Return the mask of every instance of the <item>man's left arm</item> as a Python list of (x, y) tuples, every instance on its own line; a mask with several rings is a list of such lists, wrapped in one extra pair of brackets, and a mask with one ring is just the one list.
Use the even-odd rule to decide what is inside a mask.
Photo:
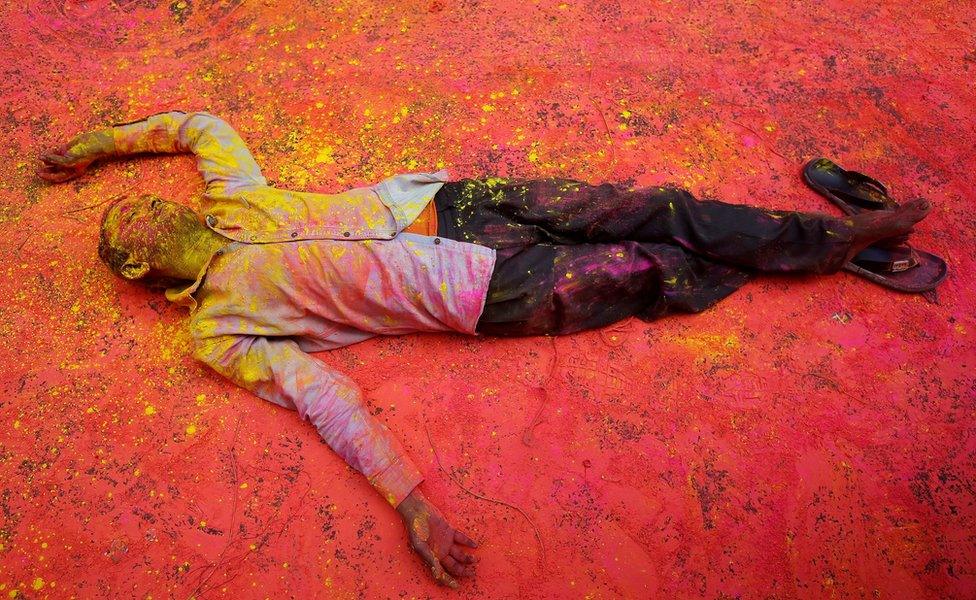
[(207, 185), (207, 191), (211, 194), (231, 193), (243, 187), (266, 185), (266, 181), (242, 138), (226, 121), (207, 113), (174, 111), (158, 114), (133, 122), (109, 127), (77, 136), (64, 145), (41, 156), (42, 165), (37, 172), (40, 177), (51, 182), (62, 182), (79, 176), (94, 162), (102, 159), (146, 153), (193, 153), (197, 159), (197, 166)]

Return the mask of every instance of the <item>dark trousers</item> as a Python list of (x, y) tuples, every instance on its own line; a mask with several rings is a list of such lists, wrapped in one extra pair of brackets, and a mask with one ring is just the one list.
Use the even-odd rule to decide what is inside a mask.
[(824, 215), (772, 210), (713, 201), (698, 201), (685, 190), (667, 187), (628, 190), (609, 184), (594, 186), (577, 181), (556, 179), (525, 181), (493, 179), (465, 180), (445, 184), (435, 197), (439, 236), (495, 248), (497, 259), (478, 331), (490, 335), (562, 334), (603, 326), (633, 315), (646, 321), (671, 312), (700, 312), (741, 287), (756, 271), (830, 273), (842, 268), (854, 234), (848, 222)]

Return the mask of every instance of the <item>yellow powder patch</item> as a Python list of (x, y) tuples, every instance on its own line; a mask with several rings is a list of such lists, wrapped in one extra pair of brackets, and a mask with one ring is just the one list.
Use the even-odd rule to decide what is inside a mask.
[(320, 149), (315, 158), (315, 162), (318, 164), (325, 163), (329, 164), (333, 164), (336, 162), (333, 156), (334, 147), (330, 146), (325, 146), (324, 148)]
[(729, 336), (713, 334), (699, 334), (699, 335), (676, 338), (675, 343), (688, 349), (697, 354), (705, 354), (713, 356), (718, 355), (733, 350), (739, 346), (739, 340), (737, 336), (733, 335)]
[(151, 405), (147, 405), (144, 410), (144, 415), (149, 416), (153, 415), (156, 413), (156, 409)]

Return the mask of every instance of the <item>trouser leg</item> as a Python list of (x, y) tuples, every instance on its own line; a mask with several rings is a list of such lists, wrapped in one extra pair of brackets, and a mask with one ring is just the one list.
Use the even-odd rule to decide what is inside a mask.
[(539, 244), (499, 249), (478, 331), (483, 334), (505, 336), (560, 334), (601, 327), (631, 316), (648, 320), (673, 312), (698, 312), (714, 304), (748, 281), (749, 273), (733, 266), (713, 263), (669, 244), (626, 242), (565, 245)]
[(676, 244), (692, 253), (717, 261), (764, 271), (834, 272), (842, 268), (853, 238), (853, 229), (847, 221), (824, 215), (765, 209), (710, 200), (700, 201), (684, 190), (664, 186), (630, 190), (607, 184), (593, 186), (578, 181), (554, 179), (527, 181), (490, 180), (465, 180), (447, 184), (439, 195), (440, 202), (454, 206), (454, 220), (464, 240), (497, 248), (536, 242), (562, 244), (617, 241), (660, 242)]

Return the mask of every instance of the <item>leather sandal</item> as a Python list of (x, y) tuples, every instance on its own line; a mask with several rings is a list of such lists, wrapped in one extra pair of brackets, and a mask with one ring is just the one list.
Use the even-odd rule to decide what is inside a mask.
[(885, 287), (907, 293), (919, 293), (929, 291), (937, 287), (947, 277), (948, 269), (944, 260), (937, 256), (905, 245), (890, 247), (879, 245), (872, 245), (859, 253), (845, 265), (844, 269)]
[[(906, 243), (907, 235), (882, 240), (860, 252), (844, 266), (846, 270), (885, 287), (907, 293), (920, 293), (934, 290), (947, 276), (948, 268), (944, 260), (936, 255), (913, 248)], [(856, 171), (847, 171), (827, 158), (817, 158), (808, 162), (803, 169), (803, 178), (810, 187), (833, 202), (847, 215), (853, 215), (872, 210), (892, 210), (900, 206), (889, 194), (887, 187), (879, 181)]]
[(877, 180), (856, 171), (847, 171), (826, 158), (817, 158), (808, 162), (803, 169), (803, 178), (810, 187), (836, 204), (849, 216), (869, 210), (892, 210), (898, 207), (898, 203), (891, 198), (885, 185)]

